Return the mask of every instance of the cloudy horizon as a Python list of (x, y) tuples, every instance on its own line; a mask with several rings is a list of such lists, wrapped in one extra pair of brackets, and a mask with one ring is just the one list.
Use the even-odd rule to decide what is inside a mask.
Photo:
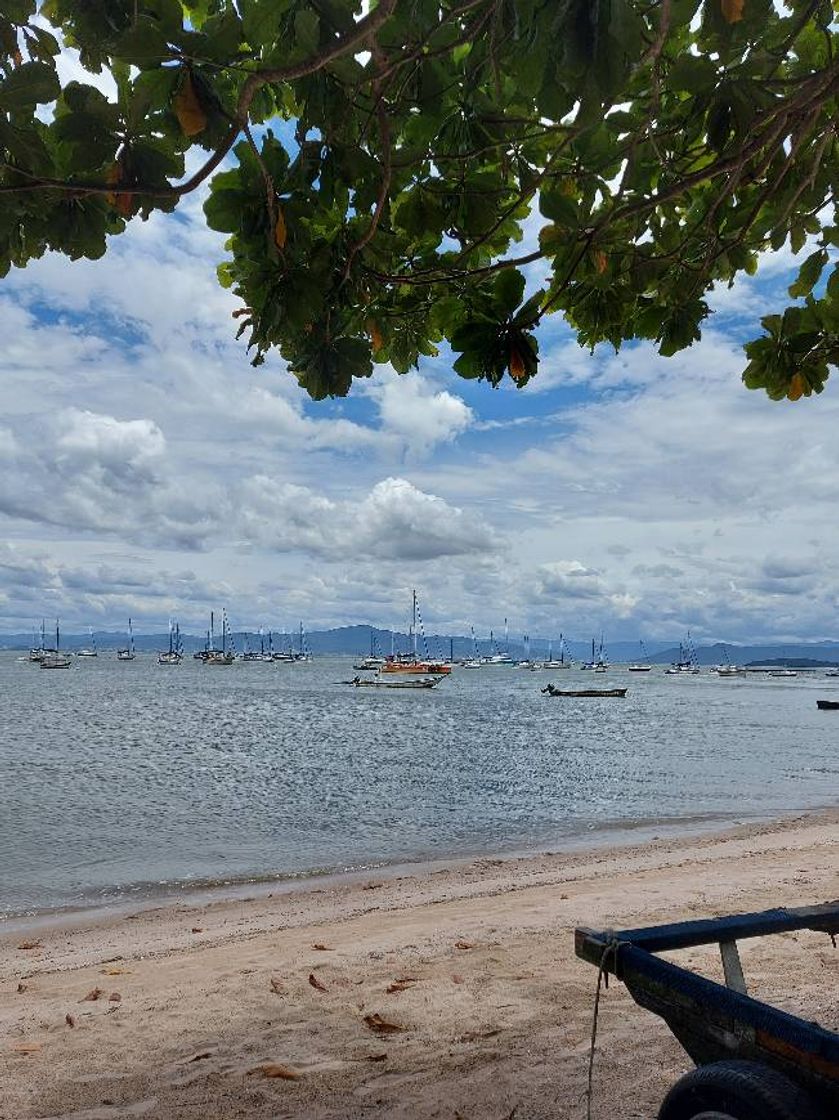
[(312, 403), (276, 355), (255, 371), (235, 333), (235, 299), (215, 281), (224, 238), (205, 228), (198, 193), (171, 216), (158, 214), (113, 239), (104, 260), (72, 262), (51, 253), (0, 283), (4, 408), (0, 417), (0, 633), (28, 632), (42, 616), (60, 616), (66, 630), (118, 629), (130, 614), (139, 626), (158, 627), (171, 615), (200, 633), (211, 606), (226, 604), (239, 629), (290, 628), (302, 617), (310, 630), (359, 622), (405, 630), (412, 587), (419, 589), (429, 630), (486, 634), (509, 618), (512, 633), (591, 635), (603, 631), (614, 641), (691, 631), (698, 641), (819, 641), (834, 637), (839, 579), (833, 510), (839, 453), (833, 436), (839, 405), (833, 382), (819, 399), (776, 403), (741, 387), (742, 342), (758, 333), (760, 316), (783, 307), (798, 263), (786, 249), (765, 256), (758, 276), (712, 294), (713, 312), (700, 343), (668, 360), (647, 343), (584, 352), (558, 318), (541, 331), (541, 372), (523, 391), (464, 381), (453, 374), (448, 350), (402, 378), (383, 368), (340, 401)]

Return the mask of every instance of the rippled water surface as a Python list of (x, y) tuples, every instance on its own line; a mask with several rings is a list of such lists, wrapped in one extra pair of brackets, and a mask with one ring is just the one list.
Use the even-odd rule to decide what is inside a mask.
[(839, 696), (837, 682), (820, 678), (722, 680), (707, 674), (685, 679), (612, 671), (606, 676), (567, 671), (560, 676), (567, 687), (629, 685), (626, 700), (548, 699), (538, 689), (560, 675), (503, 667), (455, 672), (433, 692), (355, 690), (339, 683), (353, 675), (348, 657), (295, 665), (253, 663), (211, 668), (190, 660), (176, 668), (159, 667), (150, 655), (119, 664), (112, 654), (77, 662), (67, 671), (45, 671), (0, 653), (0, 914), (98, 902), (174, 884), (279, 875), (430, 857), (546, 846), (608, 826), (699, 818), (738, 819), (833, 803), (839, 794), (838, 713), (817, 712), (815, 697)]

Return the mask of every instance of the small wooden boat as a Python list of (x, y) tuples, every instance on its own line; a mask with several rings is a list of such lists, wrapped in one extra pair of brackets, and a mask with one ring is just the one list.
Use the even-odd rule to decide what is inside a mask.
[(597, 697), (622, 698), (626, 696), (627, 688), (570, 690), (560, 689), (549, 683), (546, 687), (540, 690), (543, 694), (547, 694), (554, 697), (597, 698)]
[(428, 677), (413, 679), (383, 679), (379, 677), (371, 678), (362, 678), (357, 676), (346, 683), (355, 687), (399, 688), (404, 689), (432, 689), (442, 680), (442, 676)]
[(818, 710), (839, 710), (839, 701), (823, 700), (816, 700)]

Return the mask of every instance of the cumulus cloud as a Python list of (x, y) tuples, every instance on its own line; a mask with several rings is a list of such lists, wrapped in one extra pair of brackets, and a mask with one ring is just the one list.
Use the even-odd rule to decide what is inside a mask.
[(437, 390), (420, 374), (412, 372), (405, 375), (386, 374), (369, 386), (367, 391), (376, 402), (384, 432), (396, 438), (408, 453), (414, 455), (425, 454), (438, 444), (449, 443), (468, 428), (473, 421), (473, 412), (461, 398), (446, 390)]

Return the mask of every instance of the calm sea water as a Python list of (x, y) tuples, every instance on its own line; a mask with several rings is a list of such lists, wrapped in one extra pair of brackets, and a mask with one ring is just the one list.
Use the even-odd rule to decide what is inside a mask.
[[(45, 671), (0, 653), (0, 916), (115, 900), (184, 885), (366, 866), (370, 864), (557, 845), (604, 828), (654, 821), (741, 819), (833, 803), (839, 798), (838, 713), (817, 712), (815, 697), (839, 695), (838, 683), (820, 678), (722, 680), (709, 675), (670, 679), (658, 668), (649, 674), (533, 673), (508, 667), (455, 672), (433, 692), (355, 690), (339, 683), (353, 675), (349, 657), (302, 664), (240, 664), (224, 669), (186, 660), (179, 668), (160, 668), (149, 654), (125, 664), (106, 653), (62, 671)], [(577, 686), (629, 685), (625, 701), (548, 699), (538, 689), (558, 677)]]

